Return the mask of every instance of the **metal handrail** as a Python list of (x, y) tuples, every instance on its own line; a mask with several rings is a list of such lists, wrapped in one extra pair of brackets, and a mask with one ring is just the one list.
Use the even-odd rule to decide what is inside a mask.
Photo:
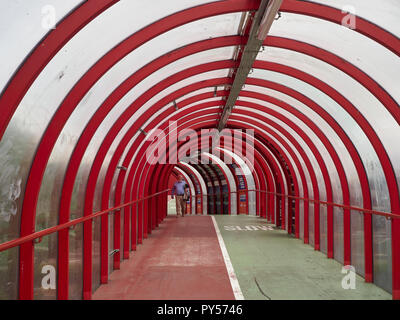
[(278, 193), (264, 190), (252, 189), (242, 189), (238, 191), (215, 193), (209, 195), (223, 194), (236, 193), (244, 191), (251, 192), (260, 192), (293, 199), (298, 200), (311, 202), (322, 205), (327, 206), (331, 206), (336, 207), (347, 210), (358, 211), (365, 214), (373, 214), (386, 217), (386, 218), (391, 219), (393, 218), (398, 219), (400, 218), (400, 213), (391, 213), (380, 211), (352, 206), (340, 204), (319, 200), (305, 198)]
[[(29, 235), (12, 240), (0, 244), (0, 252), (4, 251), (30, 241), (34, 241), (37, 239), (41, 242), (41, 238), (50, 234), (72, 227), (76, 225), (98, 217), (111, 212), (151, 198), (169, 191), (171, 189), (167, 189), (157, 193), (118, 206), (94, 213), (90, 215), (75, 219), (65, 223), (49, 228), (33, 233)], [(297, 200), (306, 201), (327, 206), (332, 206), (347, 210), (358, 211), (365, 214), (372, 214), (386, 217), (388, 219), (400, 219), (400, 213), (391, 213), (352, 206), (311, 199), (288, 195), (264, 190), (250, 189), (243, 189), (238, 191), (226, 192), (211, 194), (209, 195), (224, 194), (237, 193), (245, 191), (250, 192), (260, 192)]]
[(72, 227), (76, 225), (98, 217), (134, 204), (148, 199), (169, 191), (171, 189), (167, 189), (157, 193), (147, 196), (143, 198), (132, 201), (118, 206), (101, 211), (76, 219), (70, 221), (65, 223), (36, 232), (29, 235), (12, 240), (0, 244), (0, 252), (4, 251), (30, 241), (33, 241), (38, 238), (40, 243), (42, 237), (46, 236), (53, 233)]

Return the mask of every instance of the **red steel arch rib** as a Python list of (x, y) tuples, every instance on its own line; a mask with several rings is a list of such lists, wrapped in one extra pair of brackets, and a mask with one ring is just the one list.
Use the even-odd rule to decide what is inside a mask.
[[(341, 25), (344, 15), (340, 10), (332, 7), (307, 1), (289, 0), (284, 0), (280, 9), (280, 11), (306, 15), (329, 21)], [(380, 44), (400, 57), (400, 40), (394, 35), (373, 23), (370, 22), (356, 15), (357, 22), (354, 31), (358, 32)]]
[(57, 24), (56, 28), (47, 34), (37, 45), (18, 69), (9, 82), (3, 92), (0, 98), (0, 110), (2, 110), (2, 117), (0, 117), (0, 139), (1, 139), (7, 126), (23, 97), (37, 77), (48, 63), (67, 42), (84, 27), (91, 21), (111, 6), (120, 0), (91, 0), (85, 2)]

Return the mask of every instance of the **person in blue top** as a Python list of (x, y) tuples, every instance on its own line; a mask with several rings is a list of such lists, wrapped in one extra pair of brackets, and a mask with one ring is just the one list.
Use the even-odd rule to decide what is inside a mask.
[(189, 190), (188, 186), (184, 180), (183, 176), (179, 174), (178, 179), (178, 181), (174, 183), (171, 195), (172, 195), (172, 199), (176, 198), (176, 207), (177, 216), (178, 218), (181, 213), (182, 218), (186, 212), (186, 200), (188, 199), (189, 195)]

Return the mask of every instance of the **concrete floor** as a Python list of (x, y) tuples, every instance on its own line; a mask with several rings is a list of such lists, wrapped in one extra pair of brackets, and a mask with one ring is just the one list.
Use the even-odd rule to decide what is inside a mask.
[[(262, 219), (250, 216), (228, 216), (214, 215), (222, 236), (245, 299), (255, 300), (302, 299), (316, 300), (383, 299), (391, 299), (391, 295), (373, 284), (365, 283), (363, 278), (356, 276), (356, 289), (342, 289), (342, 265), (333, 259), (327, 259), (325, 254), (316, 251), (310, 246), (267, 223)], [(187, 216), (183, 218), (170, 214), (166, 220), (131, 254), (131, 258), (121, 263), (121, 270), (114, 271), (110, 276), (109, 283), (100, 287), (94, 294), (93, 299), (198, 300), (202, 299), (231, 300), (234, 296), (213, 224), (211, 216)]]
[(167, 217), (157, 229), (152, 231), (148, 238), (144, 240), (143, 245), (139, 245), (137, 251), (133, 252), (129, 260), (125, 260), (121, 265), (121, 269), (115, 271), (110, 275), (109, 283), (98, 288), (93, 296), (94, 300), (211, 300), (233, 300), (234, 296), (211, 217), (207, 216), (189, 216), (177, 218), (176, 215)]
[[(330, 300), (367, 299), (391, 299), (391, 295), (385, 291), (370, 283), (365, 283), (362, 277), (356, 275), (356, 289), (343, 289), (341, 284), (344, 276), (341, 272), (343, 266), (338, 262), (332, 259), (327, 259), (325, 254), (314, 250), (310, 245), (305, 245), (302, 240), (296, 239), (280, 229), (275, 230), (262, 219), (250, 216), (216, 216), (215, 217), (224, 240), (245, 299), (269, 300), (284, 299), (319, 299)], [(251, 226), (262, 226), (264, 230), (260, 228)]]

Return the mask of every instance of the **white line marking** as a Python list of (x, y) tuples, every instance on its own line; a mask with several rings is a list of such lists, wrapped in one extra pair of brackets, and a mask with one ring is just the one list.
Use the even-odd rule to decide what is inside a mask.
[(224, 260), (228, 273), (228, 274), (233, 291), (236, 300), (244, 300), (244, 296), (243, 295), (237, 278), (232, 265), (230, 258), (223, 239), (218, 226), (217, 224), (214, 216), (211, 216), (217, 236), (220, 247)]

